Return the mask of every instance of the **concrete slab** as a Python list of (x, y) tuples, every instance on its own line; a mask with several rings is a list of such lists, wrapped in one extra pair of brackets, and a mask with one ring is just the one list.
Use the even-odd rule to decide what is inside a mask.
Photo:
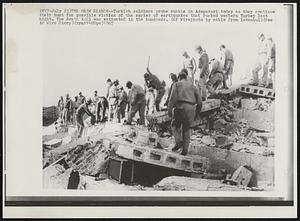
[(241, 85), (239, 89), (239, 91), (240, 93), (249, 94), (257, 96), (269, 98), (274, 99), (275, 97), (275, 91), (273, 89), (261, 87), (249, 85)]

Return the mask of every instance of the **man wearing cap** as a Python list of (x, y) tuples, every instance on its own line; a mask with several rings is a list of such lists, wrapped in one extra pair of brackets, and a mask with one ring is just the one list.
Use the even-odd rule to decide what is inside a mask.
[(78, 131), (79, 132), (78, 137), (79, 139), (82, 135), (84, 127), (83, 118), (84, 114), (87, 114), (92, 117), (96, 117), (90, 112), (89, 107), (90, 104), (91, 106), (92, 101), (90, 97), (87, 101), (79, 106), (76, 112), (76, 119)]
[(224, 81), (223, 82), (224, 78), (223, 66), (220, 61), (219, 61), (215, 59), (211, 59), (211, 60), (209, 63), (211, 67), (210, 70), (211, 70), (210, 73), (209, 79), (207, 83), (207, 88), (209, 93), (213, 95), (216, 94), (216, 90), (219, 88), (220, 88)]
[[(253, 78), (253, 82), (251, 83), (252, 85), (266, 86), (267, 82), (268, 74), (268, 61), (269, 59), (267, 55), (268, 55), (268, 43), (263, 33), (259, 33), (258, 36), (258, 38), (260, 42), (258, 50), (258, 57), (254, 66), (252, 70)], [(260, 84), (259, 81), (258, 72), (260, 71), (261, 69), (263, 72), (262, 81)]]
[(199, 54), (199, 62), (198, 66), (199, 72), (199, 77), (198, 86), (200, 90), (200, 95), (201, 93), (202, 100), (206, 100), (207, 96), (207, 91), (206, 93), (207, 87), (206, 89), (207, 82), (209, 75), (209, 58), (207, 54), (203, 48), (201, 47), (203, 46), (198, 46), (196, 49), (196, 50)]
[(232, 77), (234, 62), (233, 55), (231, 51), (224, 46), (226, 45), (221, 45), (220, 48), (220, 50), (222, 54), (221, 59), (223, 62), (224, 67), (223, 72), (223, 86), (225, 89), (229, 89), (228, 88), (227, 80), (229, 80), (229, 86), (233, 85), (232, 84)]
[(117, 80), (115, 80), (109, 89), (108, 99), (109, 105), (109, 120), (112, 121), (115, 116), (116, 118), (116, 114), (118, 103), (118, 89), (119, 81)]
[(194, 75), (197, 68), (196, 65), (195, 59), (189, 56), (187, 52), (185, 50), (182, 55), (184, 57), (183, 68), (187, 70), (188, 72), (188, 80), (191, 80), (194, 85)]
[(193, 121), (195, 121), (196, 116), (200, 113), (202, 106), (202, 100), (200, 96), (199, 91), (192, 83), (187, 80), (187, 76), (185, 72), (180, 72), (178, 76), (179, 81), (174, 84), (172, 88), (168, 105), (168, 115), (173, 118), (171, 123), (173, 134), (175, 138), (176, 143), (172, 150), (172, 151), (176, 151), (181, 148), (183, 149), (181, 153), (183, 155), (187, 154), (190, 141), (190, 128)]
[(126, 83), (126, 87), (130, 90), (129, 93), (129, 103), (131, 106), (130, 111), (128, 115), (128, 119), (126, 123), (123, 124), (131, 125), (133, 117), (135, 116), (136, 112), (139, 112), (139, 118), (140, 116), (139, 123), (139, 124), (144, 125), (145, 123), (145, 110), (146, 102), (144, 89), (139, 85), (135, 84), (133, 85), (131, 81), (129, 81)]
[(145, 82), (148, 88), (152, 88), (156, 90), (157, 94), (156, 92), (155, 104), (156, 110), (157, 111), (161, 110), (159, 106), (163, 96), (164, 96), (165, 90), (161, 82), (156, 75), (152, 74), (149, 69), (148, 67), (147, 69), (147, 73), (144, 74), (144, 76)]
[(123, 87), (122, 85), (119, 89), (118, 96), (119, 96), (118, 98), (118, 102), (117, 113), (118, 123), (122, 122), (121, 121), (125, 116), (126, 107), (128, 102), (128, 98), (127, 94), (123, 88)]

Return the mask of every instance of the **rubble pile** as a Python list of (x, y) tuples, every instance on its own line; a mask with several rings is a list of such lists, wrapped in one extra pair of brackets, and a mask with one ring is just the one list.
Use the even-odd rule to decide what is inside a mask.
[[(220, 100), (216, 99), (208, 100), (200, 119), (195, 120), (191, 136), (191, 141), (187, 159), (177, 157), (171, 150), (175, 143), (170, 124), (171, 119), (164, 110), (147, 116), (147, 127), (135, 125), (129, 126), (109, 122), (94, 125), (88, 124), (91, 119), (87, 118), (87, 126), (81, 139), (77, 139), (77, 133), (75, 127), (61, 125), (59, 119), (52, 125), (55, 129), (55, 133), (43, 134), (43, 152), (44, 186), (50, 188), (68, 188), (73, 172), (79, 172), (79, 177), (74, 186), (78, 189), (105, 189), (132, 190), (208, 190), (220, 191), (225, 190), (235, 191), (246, 190), (261, 190), (260, 183), (265, 182), (264, 188), (270, 187), (273, 182), (274, 146), (274, 100), (235, 93), (233, 97)], [(210, 161), (211, 167), (200, 175), (191, 173), (190, 177), (168, 176), (152, 187), (145, 187), (138, 184), (130, 185), (121, 184), (111, 179), (107, 172), (110, 159), (114, 156), (123, 157), (128, 155), (126, 159), (137, 160), (141, 163), (146, 162), (151, 164), (156, 160), (156, 165), (168, 164), (169, 167), (182, 168), (177, 162), (185, 162), (187, 167), (196, 162), (188, 159), (194, 157), (201, 157)], [(257, 179), (254, 185), (250, 179)], [(192, 166), (190, 171), (195, 170)]]

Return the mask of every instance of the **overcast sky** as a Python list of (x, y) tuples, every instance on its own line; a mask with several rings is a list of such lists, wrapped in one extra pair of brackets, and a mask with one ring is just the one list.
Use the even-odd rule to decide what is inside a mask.
[(219, 58), (220, 54), (219, 49), (220, 44), (224, 44), (233, 52), (235, 63), (233, 74), (233, 78), (236, 83), (243, 76), (248, 74), (257, 56), (258, 39), (257, 34), (262, 31), (267, 37), (271, 35), (276, 43), (274, 26), (257, 24), (253, 25), (246, 24), (240, 25), (235, 24), (229, 25), (212, 24), (210, 25), (146, 26), (84, 27), (47, 27), (44, 32), (43, 65), (43, 105), (48, 106), (57, 104), (59, 96), (69, 93), (73, 99), (81, 90), (86, 97), (91, 97), (94, 90), (98, 90), (98, 95), (104, 95), (106, 91), (106, 79), (110, 78), (113, 80), (118, 79), (123, 86), (127, 80), (143, 85), (143, 75), (146, 69), (148, 59), (150, 55), (150, 70), (169, 85), (170, 81), (168, 77), (170, 72), (177, 73), (182, 67), (183, 58), (181, 52), (186, 50), (199, 61), (194, 49), (199, 43), (205, 48), (210, 58)]

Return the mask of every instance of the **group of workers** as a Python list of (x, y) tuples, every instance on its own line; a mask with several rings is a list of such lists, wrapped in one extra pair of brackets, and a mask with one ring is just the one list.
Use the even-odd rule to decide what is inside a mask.
[[(171, 125), (173, 134), (175, 138), (175, 145), (172, 150), (178, 152), (180, 149), (183, 156), (187, 154), (190, 141), (190, 128), (192, 123), (200, 112), (202, 107), (202, 102), (206, 100), (209, 95), (216, 94), (218, 90), (222, 88), (226, 89), (232, 85), (232, 77), (234, 62), (233, 54), (224, 44), (219, 47), (222, 55), (220, 59), (213, 59), (209, 60), (209, 56), (201, 46), (196, 47), (196, 51), (199, 55), (198, 66), (194, 58), (190, 57), (186, 51), (181, 55), (184, 57), (183, 68), (178, 74), (170, 73), (169, 76), (172, 82), (167, 94), (167, 98), (163, 106), (166, 106), (168, 114), (172, 119)], [(106, 80), (107, 86), (107, 95), (99, 97), (96, 90), (93, 99), (84, 97), (81, 92), (76, 96), (73, 102), (67, 93), (65, 100), (61, 97), (58, 103), (61, 118), (66, 123), (76, 121), (79, 133), (78, 137), (82, 136), (84, 126), (83, 119), (84, 114), (90, 115), (95, 122), (102, 122), (106, 120), (106, 111), (108, 110), (108, 121), (116, 120), (120, 123), (126, 116), (126, 112), (128, 112), (127, 118), (123, 123), (127, 125), (131, 125), (134, 117), (138, 111), (139, 117), (137, 123), (141, 125), (145, 125), (145, 114), (150, 114), (161, 110), (162, 97), (166, 94), (166, 83), (160, 79), (147, 68), (143, 78), (145, 82), (144, 87), (127, 80), (126, 87), (128, 90), (128, 95), (117, 79), (113, 82), (110, 78)], [(275, 73), (275, 48), (274, 44), (268, 43), (263, 34), (259, 34), (259, 39), (261, 43), (258, 62), (253, 69), (254, 85), (261, 85), (269, 87), (271, 83), (268, 79), (268, 73)], [(263, 69), (263, 84), (259, 84), (257, 75), (260, 69)], [(89, 108), (92, 104), (95, 110), (93, 115)], [(198, 70), (198, 80), (195, 76)]]

